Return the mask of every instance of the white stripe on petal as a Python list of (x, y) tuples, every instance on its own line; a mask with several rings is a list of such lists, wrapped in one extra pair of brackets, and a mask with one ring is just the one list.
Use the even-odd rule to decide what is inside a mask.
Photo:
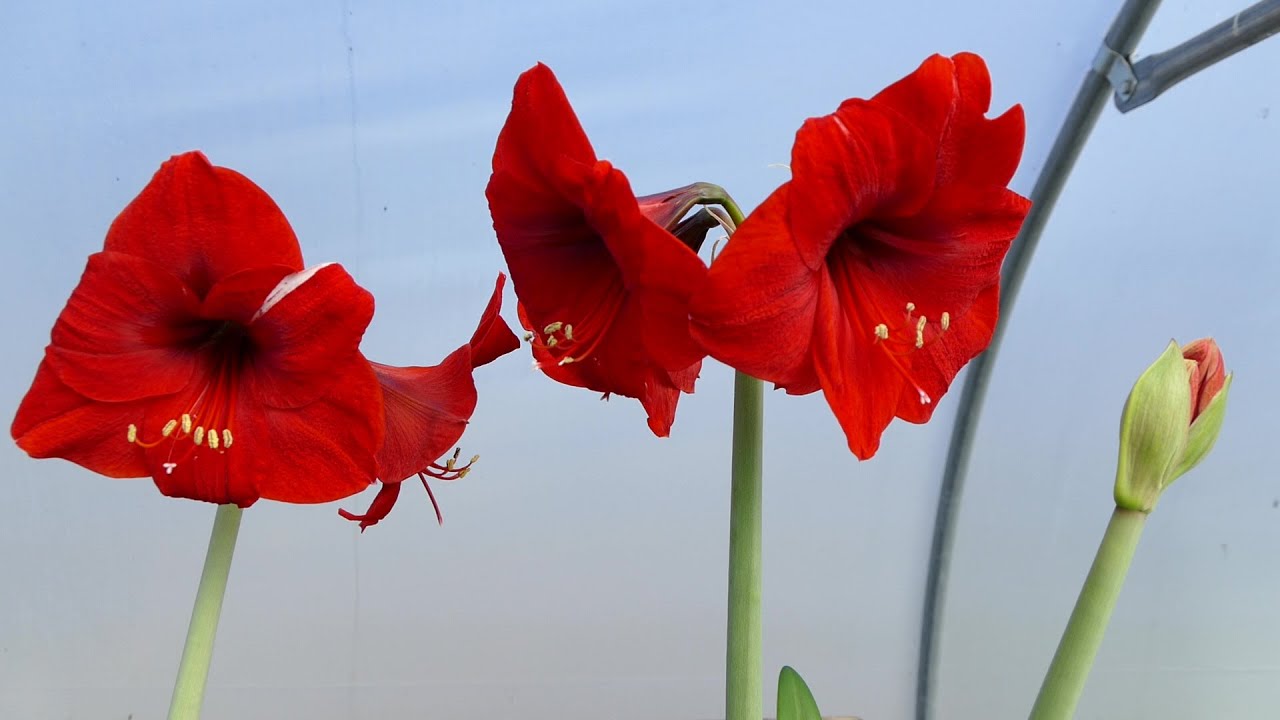
[(260, 307), (252, 318), (250, 322), (255, 321), (266, 313), (287, 296), (313, 277), (320, 270), (334, 264), (330, 262), (313, 266), (284, 277), (267, 296)]

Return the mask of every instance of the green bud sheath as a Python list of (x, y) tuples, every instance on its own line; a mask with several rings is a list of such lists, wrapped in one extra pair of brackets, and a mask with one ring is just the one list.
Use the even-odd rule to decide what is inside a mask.
[(1122, 416), (1119, 453), (1114, 494), (1117, 507), (1148, 513), (1153, 508), (1162, 490), (1174, 478), (1173, 471), (1181, 460), (1187, 445), (1192, 406), (1187, 365), (1177, 343), (1171, 341), (1165, 351), (1137, 380), (1126, 402)]

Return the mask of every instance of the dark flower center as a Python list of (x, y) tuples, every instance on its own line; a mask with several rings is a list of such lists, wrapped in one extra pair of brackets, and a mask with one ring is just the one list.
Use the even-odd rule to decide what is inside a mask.
[(185, 409), (167, 420), (159, 429), (159, 438), (143, 439), (137, 424), (130, 424), (127, 429), (127, 441), (149, 449), (168, 443), (170, 447), (162, 466), (167, 474), (172, 474), (181, 462), (198, 460), (204, 450), (222, 455), (230, 450), (236, 439), (233, 430), (236, 401), (240, 391), (241, 373), (251, 355), (252, 345), (247, 329), (238, 322), (204, 320), (188, 349), (202, 359), (195, 379), (183, 394), (187, 399), (179, 406)]

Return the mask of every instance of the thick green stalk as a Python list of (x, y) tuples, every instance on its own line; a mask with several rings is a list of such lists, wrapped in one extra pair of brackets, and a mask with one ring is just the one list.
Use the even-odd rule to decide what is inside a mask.
[(1030, 715), (1030, 720), (1069, 720), (1074, 717), (1076, 707), (1105, 632), (1142, 532), (1147, 514), (1139, 511), (1116, 508), (1113, 514)]
[[(738, 371), (735, 377), (731, 490), (726, 671), (726, 720), (759, 720), (763, 719), (762, 636), (761, 602), (762, 588), (762, 459), (763, 437), (763, 383), (759, 380)], [(741, 226), (744, 220), (742, 211), (721, 187), (708, 185), (712, 190), (706, 195), (724, 208), (735, 226)]]
[(169, 720), (199, 720), (206, 682), (217, 628), (242, 514), (242, 509), (232, 503), (217, 508), (204, 566), (197, 593), (168, 715)]
[(761, 720), (763, 716), (762, 646), (761, 598), (762, 590), (762, 474), (763, 386), (761, 381), (738, 371), (735, 381), (729, 562), (726, 706), (726, 720)]

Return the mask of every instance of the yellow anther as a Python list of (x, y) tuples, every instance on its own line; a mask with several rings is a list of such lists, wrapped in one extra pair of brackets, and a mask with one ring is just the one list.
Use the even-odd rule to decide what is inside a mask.
[(187, 433), (191, 433), (192, 429), (192, 419), (191, 415), (187, 414), (183, 414), (181, 417), (182, 432)]
[(471, 457), (468, 463), (469, 465), (474, 463), (477, 462), (480, 457), (477, 453)]
[(553, 336), (548, 336), (546, 343), (547, 348), (552, 348), (556, 347), (558, 343), (557, 339)]
[(446, 469), (453, 470), (455, 466), (456, 462), (456, 457), (450, 457), (446, 463)]
[(223, 448), (230, 448), (233, 441), (233, 437), (229, 429), (223, 429), (222, 432)]
[(888, 339), (889, 333), (887, 325), (882, 323), (875, 326), (874, 331), (876, 338), (883, 340)]
[(921, 316), (918, 321), (916, 327), (916, 336), (915, 347), (918, 349), (922, 348), (924, 344), (924, 339), (923, 332), (927, 322), (926, 316)]
[(549, 335), (553, 333), (558, 332), (563, 326), (563, 322), (558, 321), (547, 324), (543, 329), (543, 333)]
[(173, 432), (178, 424), (178, 420), (170, 419), (165, 425), (162, 429), (162, 437), (169, 437)]
[(573, 341), (573, 329), (571, 324), (566, 324), (563, 329), (566, 340)]
[(944, 311), (941, 316), (941, 320), (940, 322), (941, 328), (944, 332), (948, 330), (950, 322), (950, 317), (949, 312)]
[(562, 366), (577, 362), (576, 358), (570, 357), (566, 357), (561, 360), (558, 363), (559, 366)]
[(523, 338), (525, 342), (532, 342), (536, 335), (532, 332), (524, 332)]
[(908, 314), (912, 313), (916, 309), (916, 305), (912, 302), (908, 302), (906, 305), (906, 311)]
[(216, 450), (218, 449), (220, 442), (218, 433), (216, 429), (210, 428), (207, 434), (208, 448)]
[(136, 443), (138, 435), (137, 425), (133, 424), (129, 424), (127, 430), (127, 441), (131, 444)]
[(194, 431), (193, 438), (194, 444), (198, 446), (202, 444), (205, 432), (204, 426), (197, 426)]
[(459, 469), (456, 479), (461, 479), (467, 476), (469, 472), (469, 468), (464, 468), (460, 470)]

